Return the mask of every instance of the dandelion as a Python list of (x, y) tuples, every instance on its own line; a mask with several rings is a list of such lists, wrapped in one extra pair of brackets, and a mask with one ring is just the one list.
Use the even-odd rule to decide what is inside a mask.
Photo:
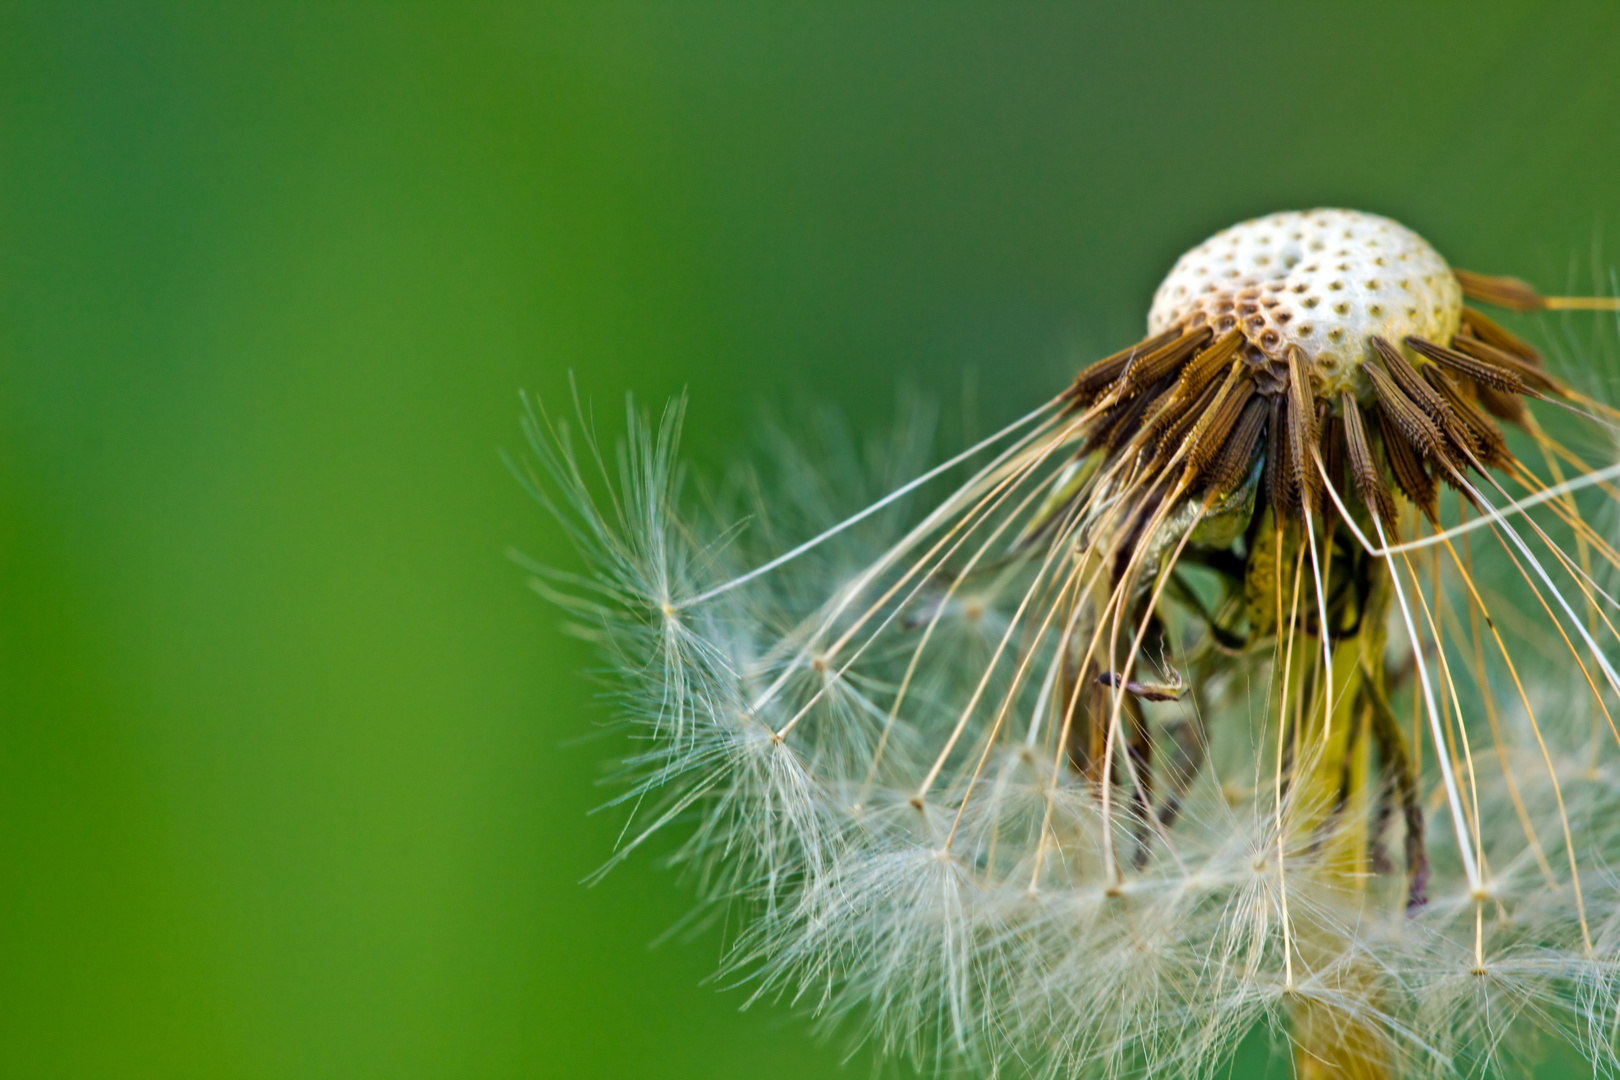
[(725, 969), (751, 998), (784, 998), (891, 1054), (925, 1066), (1034, 1076), (1211, 1075), (1256, 1024), (1289, 1041), (1298, 1076), (1482, 1073), (1500, 1068), (1545, 1033), (1569, 1042), (1610, 1075), (1620, 1028), (1620, 673), (1616, 672), (1615, 411), (1478, 308), (1620, 310), (1617, 299), (1543, 296), (1521, 281), (1454, 271), (1423, 239), (1391, 220), (1352, 211), (1320, 210), (1267, 216), (1223, 231), (1178, 260), (1152, 300), (1147, 338), (1082, 370), (1060, 393), (993, 436), (926, 470), (927, 417), (917, 408), (886, 456), (789, 445), (774, 466), (692, 513), (677, 464), (678, 406), (655, 427), (630, 410), (628, 439), (615, 462), (539, 413), (527, 420), (541, 470), (528, 480), (570, 529), (590, 569), (579, 576), (536, 567), (536, 581), (602, 649), (617, 710), (636, 732), (619, 797), (632, 810), (618, 860), (666, 825), (683, 832), (676, 856), (711, 909), (740, 914)]

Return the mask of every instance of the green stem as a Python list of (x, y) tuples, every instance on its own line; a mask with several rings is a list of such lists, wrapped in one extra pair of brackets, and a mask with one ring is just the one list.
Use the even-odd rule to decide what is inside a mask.
[[(1290, 851), (1312, 851), (1305, 873), (1313, 889), (1324, 889), (1347, 905), (1361, 904), (1371, 869), (1369, 822), (1372, 812), (1372, 708), (1367, 699), (1383, 687), (1367, 684), (1370, 672), (1382, 682), (1385, 618), (1390, 600), (1386, 573), (1378, 570), (1356, 635), (1339, 639), (1331, 648), (1332, 669), (1331, 692), (1326, 694), (1320, 639), (1299, 636), (1288, 682), (1306, 678), (1303, 668), (1317, 668), (1309, 684), (1316, 689), (1303, 711), (1290, 783), (1291, 797), (1284, 825)], [(1361, 1017), (1318, 1000), (1301, 998), (1291, 1010), (1299, 1076), (1360, 1080), (1381, 1080), (1394, 1074), (1388, 1035)], [(1315, 922), (1296, 921), (1292, 935), (1297, 980), (1306, 971), (1320, 971), (1343, 953), (1346, 940)], [(1376, 1007), (1377, 973), (1351, 965), (1338, 973), (1335, 993)], [(1282, 692), (1292, 695), (1299, 687), (1288, 686)]]

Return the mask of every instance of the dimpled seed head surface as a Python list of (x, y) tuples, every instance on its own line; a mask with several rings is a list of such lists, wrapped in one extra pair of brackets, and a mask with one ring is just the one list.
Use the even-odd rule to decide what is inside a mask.
[(1387, 218), (1350, 210), (1320, 209), (1272, 214), (1225, 229), (1180, 257), (1156, 292), (1147, 323), (1151, 335), (1173, 326), (1208, 323), (1219, 333), (1239, 326), (1253, 349), (1274, 361), (1285, 361), (1288, 346), (1299, 345), (1307, 358), (1317, 394), (1333, 395), (1347, 390), (1365, 402), (1371, 389), (1360, 365), (1372, 355), (1371, 338), (1376, 334), (1398, 344), (1408, 334), (1446, 343), (1457, 330), (1462, 304), (1462, 292), (1446, 261), (1419, 235)]

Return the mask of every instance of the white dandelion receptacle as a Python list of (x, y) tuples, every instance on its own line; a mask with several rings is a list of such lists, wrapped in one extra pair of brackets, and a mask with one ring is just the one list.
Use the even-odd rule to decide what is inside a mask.
[(708, 517), (689, 517), (679, 497), (678, 408), (654, 428), (632, 410), (617, 469), (540, 413), (527, 420), (542, 471), (527, 478), (578, 542), (588, 574), (536, 570), (538, 588), (567, 607), (614, 665), (621, 718), (641, 729), (624, 772), (634, 820), (615, 862), (666, 825), (685, 831), (677, 856), (709, 903), (739, 908), (727, 968), (757, 996), (786, 998), (894, 1055), (994, 1074), (1210, 1076), (1257, 1023), (1290, 1040), (1299, 1075), (1368, 1077), (1488, 1069), (1515, 1053), (1517, 1032), (1552, 1031), (1610, 1072), (1620, 1013), (1620, 891), (1612, 874), (1620, 806), (1613, 521), (1620, 467), (1601, 458), (1620, 415), (1476, 305), (1528, 312), (1620, 307), (1613, 298), (1545, 297), (1521, 281), (1453, 270), (1420, 236), (1391, 220), (1350, 210), (1274, 214), (1222, 231), (1178, 260), (1152, 300), (1147, 339), (1087, 367), (1060, 393), (995, 435), (929, 468), (919, 425), (904, 425), (881, 477), (835, 446), (795, 448)]

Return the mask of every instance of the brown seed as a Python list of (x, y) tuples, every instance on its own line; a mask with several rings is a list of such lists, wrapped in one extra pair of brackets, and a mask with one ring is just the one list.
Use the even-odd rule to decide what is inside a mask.
[(1465, 458), (1477, 449), (1466, 425), (1462, 424), (1438, 392), (1422, 379), (1400, 351), (1384, 338), (1374, 336), (1373, 345), (1385, 362), (1386, 368), (1405, 396), (1423, 412)]
[(1267, 437), (1267, 458), (1265, 468), (1265, 478), (1268, 495), (1274, 513), (1278, 518), (1297, 515), (1298, 502), (1291, 484), (1292, 470), (1288, 463), (1288, 413), (1285, 395), (1279, 394), (1271, 398)]
[(1302, 509), (1308, 513), (1314, 510), (1318, 493), (1317, 476), (1309, 455), (1318, 441), (1315, 400), (1306, 371), (1307, 360), (1302, 349), (1294, 345), (1287, 353), (1290, 383), (1287, 396), (1289, 413), (1289, 464), (1293, 471), (1290, 480), (1300, 500)]
[(1511, 461), (1506, 442), (1501, 433), (1480, 408), (1467, 398), (1458, 383), (1437, 365), (1427, 365), (1422, 374), (1445, 399), (1453, 412), (1469, 432), (1473, 448), (1482, 462), (1490, 467), (1502, 467)]
[[(1178, 422), (1184, 413), (1225, 370), (1232, 354), (1243, 340), (1242, 334), (1234, 331), (1225, 335), (1198, 354), (1184, 367), (1174, 388), (1160, 397), (1148, 411), (1143, 428), (1144, 441), (1165, 445), (1163, 434)], [(1169, 453), (1161, 451), (1167, 461)], [(1197, 419), (1193, 415), (1188, 425)]]
[(1439, 456), (1445, 439), (1429, 417), (1403, 393), (1392, 377), (1377, 362), (1368, 362), (1364, 367), (1377, 397), (1381, 417), (1398, 426), (1408, 443), (1412, 445), (1421, 459)]
[(1515, 355), (1536, 366), (1542, 366), (1543, 358), (1537, 349), (1510, 332), (1476, 309), (1465, 306), (1462, 311), (1462, 322), (1470, 329), (1473, 336), (1497, 348)]
[(1153, 399), (1151, 395), (1138, 395), (1110, 409), (1101, 426), (1088, 441), (1088, 445), (1094, 440), (1111, 450), (1124, 445), (1140, 428), (1142, 419)]
[[(1425, 455), (1407, 439), (1403, 425), (1392, 417), (1381, 401), (1377, 413), (1385, 454), (1397, 485), (1411, 502), (1422, 510), (1432, 521), (1437, 518), (1436, 504), (1437, 488), (1434, 480), (1423, 467), (1422, 459)], [(1414, 406), (1410, 406), (1411, 413), (1421, 416)]]
[(1183, 370), (1177, 387), (1185, 389), (1185, 399), (1190, 400), (1199, 394), (1225, 371), (1231, 357), (1244, 340), (1242, 333), (1233, 329), (1217, 339), (1207, 348), (1195, 356)]
[(1123, 373), (1133, 360), (1140, 356), (1156, 351), (1180, 336), (1180, 328), (1172, 328), (1101, 360), (1095, 362), (1084, 369), (1077, 375), (1066, 395), (1082, 405), (1089, 405), (1101, 395)]
[(1190, 331), (1154, 352), (1139, 356), (1130, 362), (1120, 382), (1120, 396), (1132, 396), (1151, 386), (1163, 378), (1176, 372), (1198, 348), (1209, 340), (1212, 332), (1206, 327), (1200, 327)]
[(1503, 392), (1483, 384), (1475, 384), (1474, 389), (1477, 399), (1483, 408), (1498, 419), (1517, 424), (1522, 424), (1524, 417), (1524, 406), (1521, 398), (1512, 394)]
[(1330, 402), (1322, 399), (1318, 406), (1319, 451), (1327, 478), (1325, 482), (1334, 484), (1338, 488), (1342, 488), (1344, 478), (1343, 419), (1332, 414)]
[(1207, 491), (1212, 495), (1225, 495), (1236, 489), (1250, 473), (1271, 409), (1265, 399), (1251, 394), (1247, 397), (1235, 425), (1207, 469)]
[(1455, 349), (1484, 362), (1510, 370), (1521, 377), (1528, 387), (1527, 392), (1548, 392), (1567, 396), (1565, 389), (1542, 369), (1514, 354), (1475, 337), (1460, 333), (1452, 339), (1451, 345)]
[(1346, 454), (1352, 479), (1363, 505), (1389, 528), (1393, 529), (1397, 519), (1393, 497), (1375, 460), (1366, 434), (1364, 418), (1359, 407), (1351, 395), (1345, 393), (1341, 398), (1341, 417), (1344, 425)]
[(1435, 343), (1414, 335), (1404, 338), (1405, 344), (1442, 367), (1468, 378), (1475, 383), (1513, 394), (1521, 394), (1527, 391), (1525, 380), (1513, 369), (1496, 366), (1484, 360)]
[(1233, 428), (1237, 423), (1247, 403), (1255, 391), (1253, 382), (1245, 378), (1232, 387), (1216, 408), (1206, 424), (1196, 431), (1190, 442), (1187, 455), (1188, 467), (1194, 476), (1203, 475), (1218, 456)]
[(1159, 437), (1157, 450), (1148, 471), (1152, 471), (1169, 461), (1198, 422), (1207, 416), (1214, 407), (1225, 383), (1211, 382), (1191, 405), (1180, 409), (1170, 420)]
[(1484, 275), (1454, 268), (1453, 272), (1466, 297), (1519, 312), (1531, 312), (1543, 310), (1547, 307), (1544, 298), (1528, 283), (1514, 277)]

